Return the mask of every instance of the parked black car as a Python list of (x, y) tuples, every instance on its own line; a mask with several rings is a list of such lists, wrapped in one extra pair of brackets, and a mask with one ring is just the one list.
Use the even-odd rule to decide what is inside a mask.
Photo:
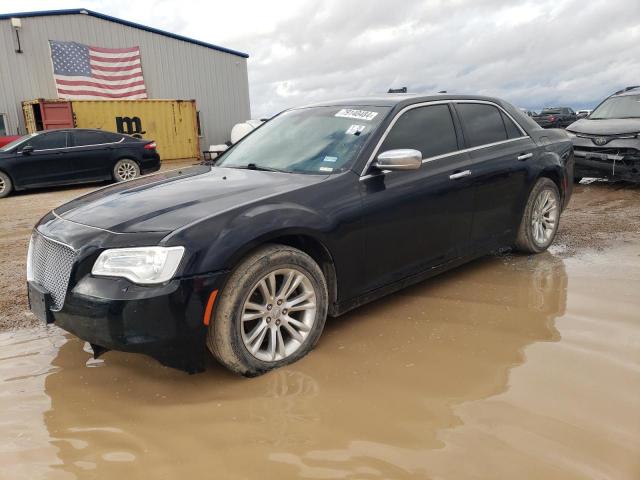
[(592, 112), (588, 118), (581, 119), (569, 126), (567, 130), (573, 141), (576, 159), (575, 180), (579, 181), (584, 177), (590, 177), (620, 179), (640, 183), (640, 86), (633, 86), (617, 92), (607, 98)]
[(555, 107), (551, 108), (545, 108), (538, 114), (532, 116), (533, 120), (537, 122), (542, 128), (564, 128), (577, 120), (577, 115), (574, 110), (568, 107)]
[(358, 306), (500, 248), (511, 246), (532, 254), (545, 250), (554, 239), (561, 211), (571, 197), (573, 162), (571, 141), (564, 131), (544, 130), (510, 104), (494, 98), (450, 95), (424, 96), (392, 96), (325, 103), (282, 112), (231, 147), (214, 166), (197, 166), (181, 172), (168, 172), (105, 188), (67, 203), (45, 216), (36, 226), (30, 243), (28, 280), (31, 309), (40, 318), (63, 328), (92, 343), (96, 356), (107, 349), (149, 353), (165, 364), (193, 371), (203, 369), (206, 345), (219, 361), (235, 372), (250, 376), (296, 361), (310, 351), (320, 337), (327, 315), (338, 316)]
[(5, 197), (13, 191), (40, 187), (110, 180), (121, 181), (133, 179), (140, 175), (156, 171), (160, 168), (160, 160), (154, 141), (141, 139), (127, 135), (88, 129), (68, 129), (43, 131), (23, 136), (0, 148), (0, 198)]

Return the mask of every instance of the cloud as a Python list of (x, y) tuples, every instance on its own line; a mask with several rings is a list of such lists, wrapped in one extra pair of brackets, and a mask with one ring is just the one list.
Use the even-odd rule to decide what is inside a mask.
[[(248, 52), (253, 117), (267, 116), (291, 106), (334, 98), (382, 93), (391, 87), (407, 86), (410, 92), (428, 93), (442, 90), (500, 96), (521, 107), (538, 109), (546, 105), (593, 106), (617, 88), (640, 82), (640, 2), (595, 0), (482, 1), (474, 0), (405, 0), (401, 2), (370, 0), (366, 2), (291, 0), (213, 2), (185, 0), (181, 2), (142, 0), (131, 2), (123, 0), (90, 0), (84, 5), (91, 9)], [(77, 6), (75, 1), (61, 0), (48, 8), (65, 8)], [(23, 9), (39, 9), (42, 4), (34, 0), (22, 0)], [(0, 11), (12, 11), (13, 3), (1, 1)]]

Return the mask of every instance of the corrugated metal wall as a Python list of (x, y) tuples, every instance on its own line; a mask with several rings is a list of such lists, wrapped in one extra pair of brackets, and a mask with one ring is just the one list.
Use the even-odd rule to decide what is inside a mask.
[(18, 126), (23, 134), (25, 130), (21, 108), (21, 101), (37, 98), (56, 98), (48, 40), (74, 41), (91, 45), (116, 48), (140, 45), (143, 72), (150, 99), (195, 99), (200, 114), (202, 130), (201, 147), (228, 141), (230, 130), (234, 124), (250, 118), (249, 94), (246, 58), (86, 15), (77, 14), (56, 16), (21, 18), (20, 36), (23, 53), (15, 53), (15, 34), (9, 20), (0, 20), (0, 114), (7, 114), (10, 133), (15, 133)]

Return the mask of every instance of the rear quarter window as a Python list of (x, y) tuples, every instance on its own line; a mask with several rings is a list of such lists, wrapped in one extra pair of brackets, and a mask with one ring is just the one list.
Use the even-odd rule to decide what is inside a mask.
[(111, 142), (112, 141), (108, 137), (109, 134), (104, 132), (88, 131), (73, 131), (73, 146), (83, 146), (98, 145)]
[(500, 112), (497, 107), (485, 104), (465, 103), (456, 104), (456, 109), (462, 124), (464, 136), (468, 147), (474, 147), (489, 144), (506, 140), (508, 138), (506, 129)]

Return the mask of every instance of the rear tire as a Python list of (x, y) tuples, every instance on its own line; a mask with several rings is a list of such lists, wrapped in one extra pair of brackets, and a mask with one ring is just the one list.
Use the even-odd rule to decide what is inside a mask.
[(573, 180), (575, 184), (576, 184), (580, 183), (583, 178), (583, 177), (574, 176)]
[(262, 247), (249, 255), (234, 269), (219, 296), (215, 306), (207, 337), (208, 348), (219, 362), (234, 372), (245, 376), (252, 377), (299, 360), (313, 349), (323, 330), (327, 316), (328, 296), (326, 281), (318, 264), (304, 252), (288, 246), (274, 244)]
[(561, 210), (560, 196), (558, 188), (551, 179), (542, 177), (538, 180), (531, 191), (526, 205), (519, 229), (515, 246), (520, 251), (526, 253), (539, 253), (545, 251), (552, 243), (557, 232)]
[(13, 189), (13, 185), (10, 177), (3, 172), (0, 171), (0, 198), (6, 197), (11, 193)]
[(115, 165), (113, 169), (113, 177), (116, 182), (120, 182), (134, 179), (140, 176), (140, 168), (138, 164), (134, 160), (128, 159), (120, 159)]

